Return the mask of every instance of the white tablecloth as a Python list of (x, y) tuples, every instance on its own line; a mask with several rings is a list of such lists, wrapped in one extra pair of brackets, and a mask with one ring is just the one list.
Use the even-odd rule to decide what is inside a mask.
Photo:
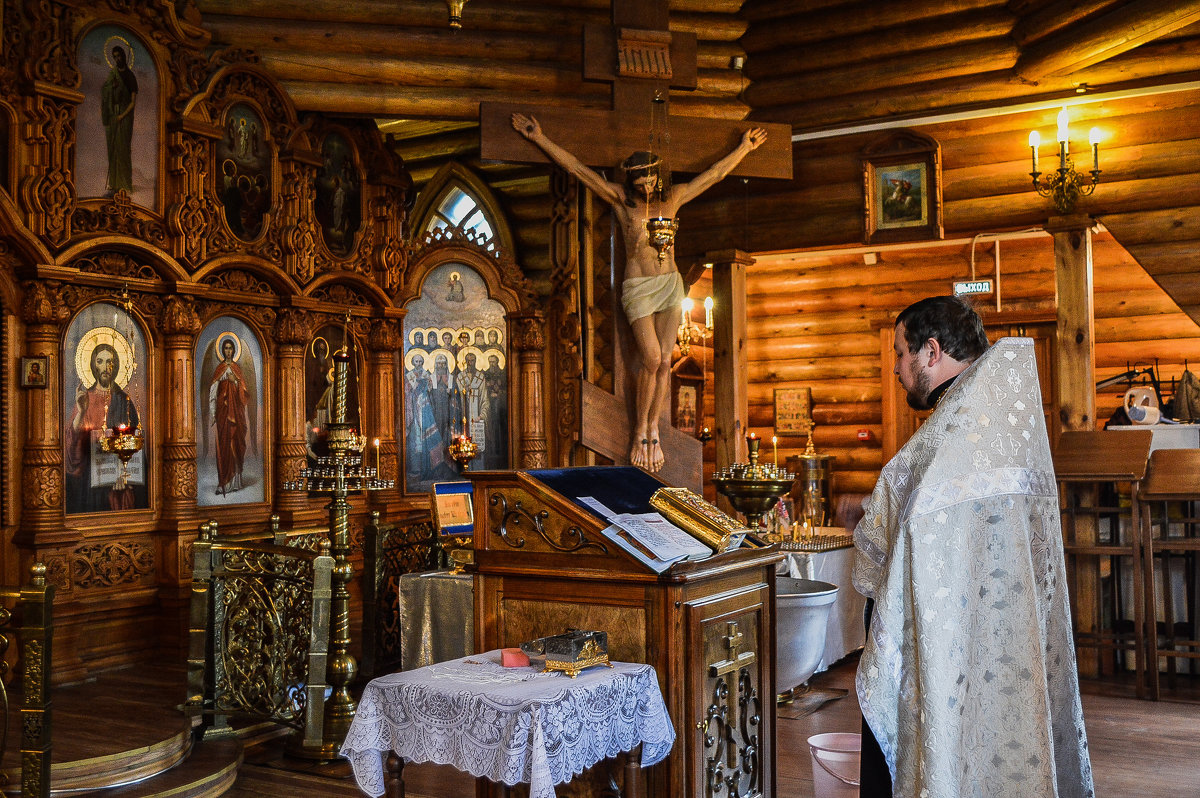
[(530, 783), (530, 798), (554, 798), (554, 787), (602, 760), (642, 745), (642, 768), (660, 761), (669, 755), (675, 736), (653, 669), (647, 664), (613, 663), (614, 668), (592, 667), (572, 679), (561, 673), (541, 673), (538, 667), (502, 668), (499, 650), (376, 678), (367, 685), (340, 753), (351, 762), (359, 788), (372, 797), (384, 794), (384, 756), (393, 750), (407, 761), (445, 763), (474, 775), (507, 784)]
[(785, 552), (785, 557), (777, 566), (777, 575), (828, 582), (840, 588), (829, 616), (823, 657), (817, 668), (817, 673), (826, 670), (836, 662), (865, 644), (864, 610), (866, 599), (855, 590), (851, 581), (855, 551), (853, 546), (821, 552)]

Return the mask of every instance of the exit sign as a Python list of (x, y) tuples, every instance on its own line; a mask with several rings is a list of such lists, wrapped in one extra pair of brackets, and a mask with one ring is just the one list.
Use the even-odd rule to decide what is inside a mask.
[(955, 282), (953, 286), (954, 296), (991, 294), (993, 291), (993, 285), (992, 280), (988, 279), (982, 280), (975, 280)]

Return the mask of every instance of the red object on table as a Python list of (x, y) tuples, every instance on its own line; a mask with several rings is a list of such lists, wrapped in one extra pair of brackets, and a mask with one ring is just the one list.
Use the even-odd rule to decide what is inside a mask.
[(505, 648), (501, 650), (501, 663), (503, 667), (526, 667), (530, 665), (530, 660), (528, 656), (518, 648)]

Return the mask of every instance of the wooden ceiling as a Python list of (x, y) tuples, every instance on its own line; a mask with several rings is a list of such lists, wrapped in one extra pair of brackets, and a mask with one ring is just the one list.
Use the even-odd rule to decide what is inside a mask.
[[(698, 36), (698, 88), (671, 93), (676, 114), (789, 123), (799, 132), (950, 111), (1193, 80), (1200, 76), (1200, 0), (815, 0), (669, 0), (671, 30)], [(459, 32), (450, 30), (442, 0), (195, 0), (215, 46), (251, 49), (284, 85), (302, 110), (376, 118), (393, 132), (428, 133), (442, 129), (435, 123), (476, 121), (480, 101), (606, 107), (610, 88), (581, 78), (581, 32), (585, 23), (609, 24), (611, 0), (468, 0)]]

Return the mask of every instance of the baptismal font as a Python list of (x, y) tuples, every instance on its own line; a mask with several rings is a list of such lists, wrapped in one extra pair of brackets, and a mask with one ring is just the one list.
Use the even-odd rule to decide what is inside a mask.
[(329, 654), (327, 672), (332, 691), (325, 704), (322, 747), (313, 751), (295, 751), (307, 757), (328, 760), (336, 759), (357, 707), (348, 687), (357, 673), (357, 662), (349, 651), (350, 643), (349, 592), (347, 586), (353, 576), (353, 566), (349, 561), (349, 493), (394, 489), (394, 480), (379, 480), (378, 467), (364, 466), (363, 457), (366, 440), (347, 419), (348, 391), (350, 376), (349, 334), (343, 336), (344, 346), (334, 354), (333, 408), (330, 421), (327, 425), (327, 441), (330, 454), (318, 458), (315, 465), (301, 468), (299, 481), (284, 482), (285, 489), (332, 495), (327, 507), (329, 514), (331, 553), (334, 558)]

